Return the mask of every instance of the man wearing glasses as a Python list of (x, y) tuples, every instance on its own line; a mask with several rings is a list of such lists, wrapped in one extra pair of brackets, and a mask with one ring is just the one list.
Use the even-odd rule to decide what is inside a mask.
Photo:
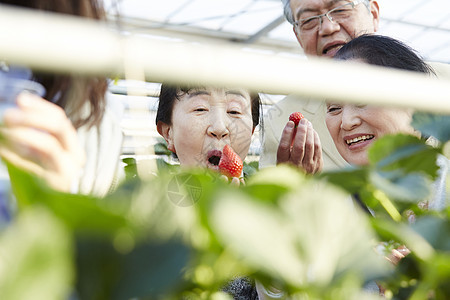
[[(263, 145), (260, 161), (260, 167), (265, 167), (279, 163), (291, 163), (311, 173), (319, 172), (322, 168), (329, 169), (343, 166), (346, 164), (337, 151), (330, 137), (324, 121), (325, 115), (324, 103), (308, 99), (303, 99), (290, 95), (276, 104), (266, 113), (265, 120)], [(306, 56), (333, 57), (342, 45), (361, 34), (377, 32), (379, 23), (379, 7), (376, 0), (358, 0), (354, 1), (340, 0), (282, 0), (286, 19), (292, 24), (294, 33)], [(303, 119), (296, 129), (291, 121), (287, 123), (290, 113), (300, 110), (309, 122)], [(292, 143), (294, 129), (297, 130), (296, 137)]]

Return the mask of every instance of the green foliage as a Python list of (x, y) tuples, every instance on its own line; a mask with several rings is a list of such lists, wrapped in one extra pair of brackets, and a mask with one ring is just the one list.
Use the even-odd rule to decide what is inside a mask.
[(441, 149), (431, 147), (423, 140), (416, 137), (402, 134), (384, 136), (377, 140), (369, 150), (369, 165), (362, 167), (354, 167), (322, 174), (321, 177), (353, 194), (357, 193), (366, 205), (375, 211), (377, 217), (387, 216), (398, 220), (399, 215), (411, 210), (417, 213), (421, 213), (414, 204), (429, 199), (431, 192), (430, 188), (432, 180), (436, 179), (438, 167), (436, 161)]
[(158, 141), (154, 146), (154, 151), (156, 155), (160, 155), (171, 156), (172, 154), (172, 153), (167, 147), (167, 143), (164, 139), (159, 137), (157, 140)]
[(24, 210), (17, 218), (12, 226), (8, 227), (0, 236), (0, 290), (2, 299), (66, 299), (71, 293), (75, 275), (72, 258), (73, 254), (72, 245), (73, 241), (69, 232), (57, 218), (42, 207)]
[(441, 142), (444, 143), (450, 140), (450, 116), (446, 115), (439, 115), (428, 113), (421, 112), (417, 112), (413, 115), (413, 119), (412, 126), (427, 136), (432, 136), (437, 139)]
[(126, 177), (126, 179), (130, 179), (135, 178), (139, 175), (138, 174), (136, 159), (131, 157), (126, 158), (122, 159), (123, 163), (125, 163), (124, 169)]
[[(412, 136), (396, 135), (378, 139), (370, 153), (370, 165), (360, 168), (350, 168), (310, 177), (289, 166), (279, 166), (258, 171), (257, 163), (245, 164), (246, 184), (240, 187), (231, 186), (216, 173), (200, 169), (183, 170), (160, 159), (158, 177), (144, 180), (137, 176), (136, 160), (126, 159), (127, 180), (113, 193), (102, 199), (88, 196), (59, 193), (49, 189), (38, 180), (13, 168), (9, 168), (19, 210), (13, 221), (0, 235), (0, 289), (5, 299), (64, 299), (72, 295), (84, 299), (230, 299), (220, 289), (235, 276), (249, 276), (267, 287), (277, 286), (293, 299), (377, 299), (376, 295), (367, 293), (363, 287), (374, 280), (386, 289), (386, 295), (394, 299), (446, 299), (449, 294), (448, 279), (450, 275), (450, 208), (440, 212), (425, 210), (423, 205), (429, 198), (429, 184), (436, 176), (436, 158), (443, 148), (431, 148), (423, 141)], [(412, 252), (395, 267), (384, 258), (400, 245), (406, 245)], [(371, 209), (375, 217), (352, 206), (351, 194), (355, 194)], [(373, 249), (382, 247), (381, 254)]]
[(244, 177), (249, 177), (255, 174), (259, 169), (259, 162), (257, 161), (253, 161), (248, 163), (244, 161), (243, 165), (243, 169)]

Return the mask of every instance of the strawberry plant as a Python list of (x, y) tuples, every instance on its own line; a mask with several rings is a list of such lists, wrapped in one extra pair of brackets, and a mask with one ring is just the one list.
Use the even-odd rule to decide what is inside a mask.
[[(440, 144), (431, 148), (422, 139), (403, 135), (386, 136), (376, 142), (370, 153), (370, 163), (367, 167), (345, 169), (309, 177), (286, 165), (254, 172), (254, 165), (245, 185), (237, 188), (219, 179), (220, 174), (210, 171), (161, 168), (158, 177), (144, 180), (134, 174), (113, 193), (102, 199), (88, 196), (59, 193), (45, 187), (39, 180), (10, 167), (10, 172), (17, 203), (17, 211), (12, 221), (0, 233), (0, 291), (3, 299), (230, 299), (222, 290), (224, 285), (237, 276), (249, 277), (268, 287), (276, 286), (293, 299), (378, 299), (377, 295), (368, 293), (366, 287), (375, 282), (383, 288), (387, 299), (448, 299), (450, 271), (450, 208), (432, 209), (424, 205), (433, 193), (430, 184), (439, 174), (435, 159), (448, 151), (450, 125), (442, 128), (450, 118), (428, 116), (415, 119), (415, 127), (439, 138)], [(394, 266), (383, 257), (403, 244), (412, 252)], [(352, 195), (365, 210), (351, 204)], [(375, 251), (381, 246), (383, 251)]]

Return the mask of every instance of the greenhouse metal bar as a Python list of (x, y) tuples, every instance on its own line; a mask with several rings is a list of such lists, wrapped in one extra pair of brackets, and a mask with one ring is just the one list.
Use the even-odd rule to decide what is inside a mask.
[(290, 58), (247, 51), (228, 45), (212, 43), (208, 44), (181, 43), (147, 38), (141, 36), (125, 35), (110, 29), (105, 24), (69, 16), (5, 7), (0, 9), (0, 37), (2, 41), (0, 48), (0, 58), (12, 63), (24, 64), (36, 69), (58, 72), (72, 72), (82, 74), (100, 74), (108, 76), (121, 76), (126, 78), (143, 77), (150, 81), (166, 81), (247, 87), (261, 92), (277, 94), (297, 94), (322, 99), (330, 99), (342, 101), (415, 108), (419, 110), (450, 114), (450, 80), (430, 78), (420, 74), (403, 71), (386, 70), (379, 67), (319, 59), (310, 59)]

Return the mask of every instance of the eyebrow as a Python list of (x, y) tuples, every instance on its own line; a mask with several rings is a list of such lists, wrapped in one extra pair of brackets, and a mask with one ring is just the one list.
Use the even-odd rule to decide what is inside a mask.
[[(310, 8), (306, 8), (298, 11), (296, 15), (296, 16), (298, 20), (301, 15), (302, 14), (308, 12), (316, 12), (319, 10), (317, 9)], [(336, 4), (337, 3), (344, 1), (342, 0), (330, 0), (326, 5), (328, 8)]]
[(211, 95), (211, 93), (207, 91), (203, 90), (195, 90), (191, 92), (188, 92), (188, 98), (190, 98), (200, 95)]
[(228, 95), (233, 95), (240, 96), (244, 98), (245, 98), (245, 97), (244, 93), (238, 90), (229, 90), (231, 91), (226, 91), (225, 94)]

